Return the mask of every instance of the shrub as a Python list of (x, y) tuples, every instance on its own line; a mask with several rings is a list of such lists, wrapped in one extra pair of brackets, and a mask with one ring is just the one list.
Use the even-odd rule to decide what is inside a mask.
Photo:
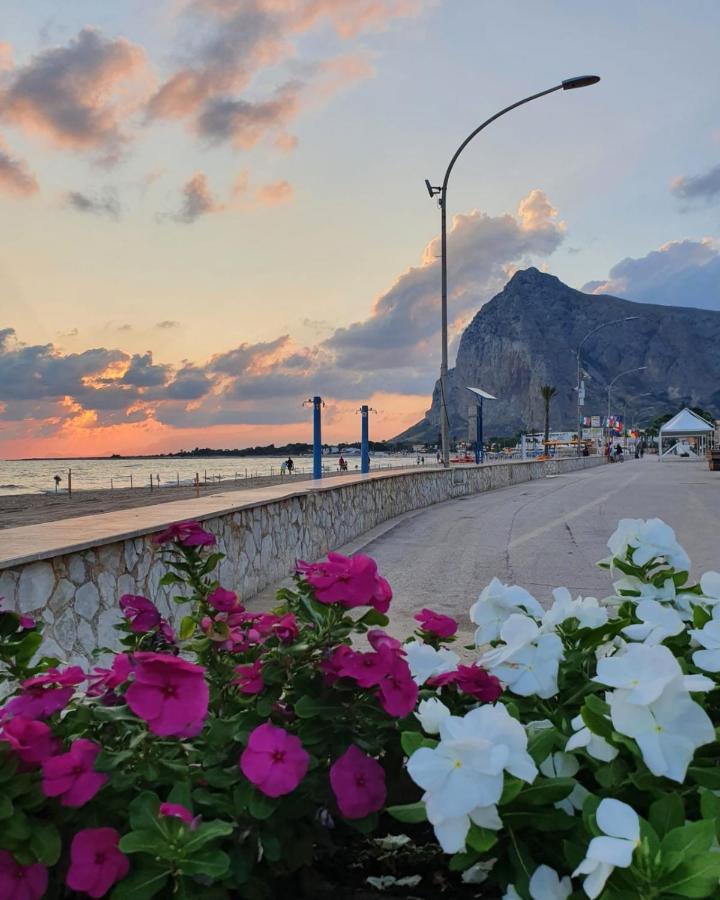
[(81, 895), (116, 898), (321, 896), (324, 887), (350, 898), (352, 883), (402, 896), (477, 896), (552, 900), (575, 895), (606, 898), (717, 897), (720, 877), (716, 674), (720, 667), (720, 574), (708, 573), (694, 586), (688, 580), (689, 561), (670, 528), (657, 520), (623, 520), (609, 542), (611, 556), (601, 564), (616, 577), (613, 595), (601, 602), (557, 589), (547, 611), (525, 590), (493, 580), (470, 610), (476, 631), (475, 659), (465, 665), (451, 648), (458, 623), (429, 609), (419, 612), (414, 637), (402, 643), (384, 631), (392, 592), (369, 557), (332, 554), (320, 563), (299, 563), (293, 590), (281, 590), (273, 613), (248, 611), (213, 575), (221, 556), (213, 550), (214, 538), (193, 522), (159, 534), (169, 571), (162, 580), (191, 611), (180, 620), (177, 635), (147, 597), (121, 597), (123, 651), (89, 673), (37, 655), (40, 627), (10, 611), (0, 614), (0, 677), (10, 689), (0, 716), (0, 896), (14, 899)]

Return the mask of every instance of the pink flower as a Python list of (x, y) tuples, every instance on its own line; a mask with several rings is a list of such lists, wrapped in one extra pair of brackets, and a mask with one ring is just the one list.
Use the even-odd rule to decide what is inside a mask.
[(74, 666), (61, 671), (52, 667), (45, 673), (22, 682), (22, 693), (8, 702), (2, 711), (7, 715), (21, 715), (29, 719), (44, 718), (53, 714), (66, 706), (74, 691), (74, 686), (83, 681), (86, 677), (80, 667)]
[(132, 668), (128, 654), (120, 653), (114, 657), (111, 669), (96, 667), (89, 676), (89, 686), (87, 692), (88, 696), (96, 697), (105, 695), (113, 691), (129, 679)]
[(211, 546), (215, 545), (217, 541), (216, 537), (202, 528), (198, 522), (183, 522), (171, 525), (152, 539), (157, 544), (162, 544), (172, 541), (176, 541), (185, 547), (196, 547)]
[(347, 608), (369, 605), (374, 607), (379, 613), (385, 613), (389, 608), (392, 592), (387, 581), (378, 575), (376, 562), (364, 554), (357, 554), (352, 557), (346, 557), (339, 553), (331, 552), (326, 560), (310, 564), (299, 560), (296, 567), (314, 590), (316, 600), (326, 604), (338, 603)]
[(128, 858), (118, 848), (120, 834), (113, 828), (105, 828), (83, 829), (73, 837), (70, 851), (71, 861), (66, 878), (66, 884), (71, 890), (86, 893), (92, 898), (102, 898), (116, 882), (124, 878), (128, 873), (130, 866)]
[(72, 743), (68, 752), (45, 760), (42, 765), (43, 776), (42, 789), (47, 797), (59, 797), (63, 806), (80, 807), (92, 799), (108, 780), (108, 776), (95, 771), (94, 766), (95, 760), (101, 750), (100, 746), (94, 742), (86, 739), (78, 739)]
[(56, 742), (49, 727), (42, 722), (30, 720), (20, 716), (16, 716), (4, 724), (0, 736), (0, 740), (6, 741), (23, 762), (32, 765), (36, 765), (42, 762), (55, 753)]
[(499, 698), (503, 691), (501, 683), (497, 678), (473, 662), (471, 666), (459, 665), (456, 671), (445, 673), (429, 678), (425, 684), (429, 687), (441, 687), (452, 684), (456, 685), (459, 690), (484, 702), (493, 703)]
[(218, 586), (207, 596), (207, 602), (220, 612), (228, 612), (235, 609), (238, 605), (238, 598), (236, 593)]
[(380, 704), (389, 715), (402, 718), (410, 714), (415, 707), (418, 695), (418, 687), (413, 679), (408, 665), (405, 659), (399, 656), (395, 656), (387, 674), (380, 682), (378, 688)]
[(378, 685), (392, 670), (394, 657), (386, 651), (382, 653), (376, 652), (359, 652), (350, 650), (350, 653), (344, 653), (337, 667), (337, 674), (341, 677), (353, 678), (360, 687), (367, 688)]
[(139, 652), (133, 655), (135, 678), (125, 694), (126, 701), (133, 712), (148, 723), (149, 730), (161, 736), (188, 737), (198, 735), (208, 711), (209, 690), (204, 676), (205, 668), (170, 654)]
[(248, 743), (240, 758), (240, 768), (247, 779), (264, 794), (271, 797), (278, 797), (292, 792), (304, 778), (310, 762), (310, 755), (303, 749), (300, 739), (281, 728), (269, 723), (264, 723), (253, 730), (249, 736)]
[(177, 818), (181, 820), (194, 831), (199, 823), (200, 817), (194, 817), (191, 811), (186, 807), (180, 804), (164, 802), (160, 804), (159, 811), (159, 815), (164, 817)]
[(276, 621), (272, 624), (272, 633), (276, 635), (282, 643), (292, 643), (298, 637), (299, 629), (295, 615), (291, 613), (287, 613), (282, 616), (276, 617)]
[(40, 900), (45, 894), (48, 884), (48, 871), (44, 866), (38, 863), (27, 866), (20, 865), (7, 850), (0, 850), (0, 896), (5, 900)]
[(385, 773), (381, 765), (373, 758), (365, 754), (356, 745), (351, 745), (347, 750), (330, 768), (330, 782), (341, 813), (346, 819), (355, 819), (362, 818), (382, 808), (386, 799)]
[(262, 691), (264, 687), (264, 681), (262, 671), (262, 664), (261, 660), (257, 660), (250, 665), (240, 665), (235, 668), (236, 677), (233, 683), (238, 685), (242, 693), (247, 694), (256, 694)]
[(458, 622), (451, 617), (440, 614), (424, 607), (420, 613), (413, 616), (420, 624), (422, 630), (441, 638), (447, 638), (452, 636), (458, 631)]
[(392, 637), (380, 629), (373, 629), (367, 632), (367, 638), (374, 650), (379, 651), (386, 650), (394, 652), (402, 652), (402, 643), (398, 640)]
[(135, 633), (146, 633), (153, 630), (159, 626), (161, 621), (161, 614), (155, 605), (148, 599), (143, 596), (125, 594), (120, 599), (120, 606), (121, 610), (130, 623), (131, 631)]

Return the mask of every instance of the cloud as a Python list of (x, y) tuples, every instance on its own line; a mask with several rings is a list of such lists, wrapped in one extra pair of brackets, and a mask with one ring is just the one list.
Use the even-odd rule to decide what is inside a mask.
[(188, 224), (195, 222), (198, 218), (204, 215), (220, 212), (226, 209), (226, 205), (220, 202), (211, 191), (205, 173), (197, 172), (184, 186), (182, 190), (183, 198), (180, 210), (172, 216), (176, 221)]
[(720, 198), (720, 163), (702, 174), (693, 176), (682, 176), (674, 180), (671, 187), (672, 192), (680, 198), (688, 200), (703, 200), (710, 202)]
[(12, 69), (14, 64), (14, 54), (12, 45), (9, 43), (4, 41), (0, 41), (0, 71), (7, 71)]
[(170, 376), (171, 368), (166, 365), (153, 365), (153, 355), (150, 350), (143, 354), (134, 354), (130, 360), (130, 364), (121, 379), (121, 383), (141, 387), (154, 387), (165, 384)]
[[(479, 211), (454, 217), (448, 238), (449, 319), (453, 321), (478, 308), (503, 286), (512, 267), (520, 267), (532, 256), (547, 256), (558, 247), (564, 236), (564, 226), (542, 191), (534, 190), (520, 203), (517, 215), (490, 216)], [(388, 291), (377, 300), (369, 319), (337, 330), (323, 345), (336, 353), (340, 364), (349, 367), (362, 366), (399, 367), (426, 363), (429, 343), (439, 330), (440, 316), (440, 239), (436, 238), (425, 248), (421, 264), (406, 271)]]
[(119, 219), (121, 210), (119, 201), (115, 191), (108, 188), (102, 195), (92, 195), (78, 191), (71, 191), (66, 194), (65, 203), (67, 207), (79, 212), (109, 217), (113, 219)]
[(0, 192), (10, 195), (19, 196), (29, 196), (38, 191), (38, 184), (35, 176), (30, 171), (25, 162), (11, 156), (0, 138)]
[(180, 327), (180, 322), (173, 320), (164, 320), (157, 323), (155, 327), (159, 329), (166, 330), (174, 329)]
[(284, 180), (282, 180), (264, 185), (258, 188), (256, 195), (257, 200), (260, 205), (271, 206), (287, 202), (292, 199), (293, 193), (292, 185)]
[(67, 45), (40, 51), (27, 65), (13, 70), (8, 87), (0, 93), (0, 116), (30, 132), (38, 133), (56, 146), (70, 150), (100, 152), (105, 159), (114, 159), (128, 139), (124, 126), (124, 117), (137, 106), (149, 81), (144, 50), (123, 38), (108, 40), (96, 29), (84, 28)]
[(625, 258), (611, 268), (608, 279), (588, 282), (581, 290), (596, 294), (608, 294), (642, 302), (720, 310), (720, 242), (708, 237), (698, 241), (688, 239), (668, 242), (640, 258)]

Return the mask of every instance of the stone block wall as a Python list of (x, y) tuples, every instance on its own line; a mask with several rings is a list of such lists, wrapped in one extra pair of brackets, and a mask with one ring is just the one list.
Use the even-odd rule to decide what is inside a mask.
[[(218, 568), (221, 585), (236, 590), (244, 600), (291, 574), (297, 559), (315, 560), (393, 517), (446, 500), (601, 464), (602, 458), (590, 457), (452, 468), (448, 470), (421, 469), (335, 486), (329, 483), (279, 500), (273, 500), (202, 519), (204, 526), (218, 537), (218, 549), (227, 555)], [(52, 556), (0, 571), (0, 593), (5, 607), (38, 617), (45, 623), (43, 652), (71, 663), (85, 665), (96, 647), (116, 648), (118, 635), (112, 627), (120, 621), (118, 599), (123, 593), (142, 594), (152, 599), (171, 622), (183, 614), (183, 607), (172, 602), (170, 591), (158, 585), (165, 570), (161, 549), (153, 545), (150, 533), (129, 540), (110, 542), (75, 553)]]

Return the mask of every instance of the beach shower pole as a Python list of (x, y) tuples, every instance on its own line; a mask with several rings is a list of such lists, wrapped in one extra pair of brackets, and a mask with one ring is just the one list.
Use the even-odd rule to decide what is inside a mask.
[(370, 466), (369, 451), (369, 409), (368, 405), (362, 405), (360, 410), (361, 414), (361, 473), (365, 474), (369, 473)]

